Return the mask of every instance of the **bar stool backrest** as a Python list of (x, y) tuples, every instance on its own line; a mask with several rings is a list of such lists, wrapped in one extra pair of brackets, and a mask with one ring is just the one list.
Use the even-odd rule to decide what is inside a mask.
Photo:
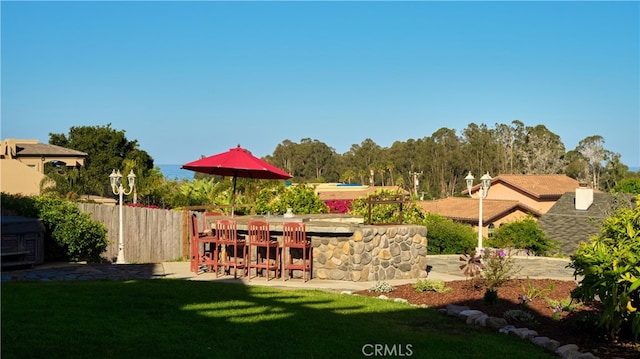
[(290, 246), (304, 246), (308, 244), (306, 234), (306, 228), (304, 224), (299, 222), (288, 222), (283, 224), (283, 241), (285, 245)]
[(216, 234), (218, 238), (221, 242), (237, 242), (237, 237), (236, 220), (223, 219), (216, 221)]
[(264, 243), (269, 242), (270, 238), (270, 231), (268, 222), (264, 221), (252, 221), (248, 223), (248, 238), (250, 243)]

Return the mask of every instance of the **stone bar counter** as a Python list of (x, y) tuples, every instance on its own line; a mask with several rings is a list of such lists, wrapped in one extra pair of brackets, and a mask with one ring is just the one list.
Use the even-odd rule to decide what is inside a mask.
[[(281, 216), (241, 216), (220, 218), (235, 219), (240, 237), (246, 234), (248, 221), (263, 220), (269, 222), (271, 234), (281, 240), (283, 222), (303, 222), (306, 226), (307, 235), (313, 245), (313, 259), (312, 278), (319, 279), (358, 281), (380, 281), (396, 279), (426, 278), (427, 257), (427, 227), (417, 225), (365, 225), (361, 217), (332, 214), (298, 215), (288, 218)], [(294, 277), (302, 274), (294, 272)]]

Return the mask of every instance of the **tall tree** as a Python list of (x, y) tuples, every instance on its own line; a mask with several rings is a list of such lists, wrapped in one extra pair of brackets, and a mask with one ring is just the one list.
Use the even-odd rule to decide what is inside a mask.
[[(113, 169), (125, 170), (123, 161), (128, 160), (135, 164), (135, 168), (141, 171), (135, 175), (139, 178), (147, 176), (149, 171), (153, 168), (153, 159), (145, 151), (140, 149), (137, 140), (130, 141), (126, 138), (124, 129), (119, 131), (111, 128), (111, 123), (104, 126), (87, 126), (71, 127), (68, 135), (62, 134), (50, 133), (49, 143), (56, 145), (88, 153), (81, 175), (77, 179), (82, 182), (81, 186), (84, 190), (82, 194), (91, 194), (105, 196), (111, 192), (108, 176)], [(124, 177), (128, 173), (123, 173)]]
[(524, 174), (552, 174), (561, 173), (565, 165), (564, 157), (565, 153), (565, 148), (559, 136), (549, 130), (543, 125), (537, 125), (536, 127), (525, 127), (525, 144), (520, 149), (519, 154), (524, 166)]
[(457, 136), (455, 130), (446, 128), (441, 128), (432, 134), (430, 141), (432, 144), (431, 157), (431, 169), (429, 177), (433, 180), (427, 180), (435, 185), (430, 190), (430, 194), (434, 195), (438, 198), (453, 196), (456, 191), (457, 184), (460, 174), (464, 172), (464, 168), (462, 168), (462, 146), (460, 138)]
[(300, 157), (301, 161), (297, 162), (303, 164), (303, 170), (304, 177), (314, 182), (337, 181), (339, 176), (336, 167), (337, 162), (335, 150), (324, 143), (317, 140), (312, 140), (308, 138), (302, 139), (298, 147), (300, 151)]
[(581, 153), (586, 160), (589, 166), (591, 177), (592, 185), (594, 189), (598, 189), (599, 179), (602, 166), (607, 157), (607, 153), (604, 147), (604, 138), (598, 135), (594, 135), (585, 138), (578, 143), (576, 150)]
[(495, 133), (484, 124), (478, 125), (472, 122), (462, 131), (463, 145), (463, 152), (468, 160), (467, 163), (467, 170), (479, 174), (487, 172), (494, 173), (499, 172), (498, 158), (499, 158), (495, 144)]
[(628, 172), (628, 166), (624, 165), (620, 160), (621, 156), (619, 153), (614, 153), (606, 150), (608, 160), (604, 166), (602, 174), (600, 178), (600, 186), (599, 186), (602, 190), (609, 191), (613, 190), (617, 185), (621, 181), (625, 178)]
[(359, 145), (353, 144), (348, 152), (349, 156), (352, 161), (351, 164), (360, 177), (361, 183), (369, 183), (370, 181), (365, 179), (370, 179), (372, 170), (375, 172), (376, 161), (380, 156), (382, 148), (375, 143), (372, 139), (368, 138)]
[(287, 172), (295, 177), (294, 171), (295, 157), (296, 152), (298, 145), (290, 140), (286, 139), (276, 146), (272, 156), (269, 158), (275, 166), (281, 168)]
[(511, 125), (501, 124), (496, 124), (495, 127), (496, 138), (498, 149), (500, 156), (499, 173), (511, 174), (520, 173), (522, 166), (517, 155), (519, 148), (523, 146), (525, 142), (524, 135), (524, 124), (517, 120), (513, 120)]

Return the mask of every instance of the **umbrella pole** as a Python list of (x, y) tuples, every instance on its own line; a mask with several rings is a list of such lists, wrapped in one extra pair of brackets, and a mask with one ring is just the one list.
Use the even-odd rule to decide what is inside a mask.
[(231, 216), (234, 217), (235, 209), (234, 210), (235, 204), (236, 185), (237, 180), (237, 176), (235, 174), (233, 177), (233, 189), (231, 203)]

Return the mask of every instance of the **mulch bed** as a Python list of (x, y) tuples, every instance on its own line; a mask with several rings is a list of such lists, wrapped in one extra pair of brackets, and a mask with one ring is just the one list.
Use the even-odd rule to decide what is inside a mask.
[[(549, 306), (547, 299), (559, 301), (570, 298), (570, 293), (576, 286), (576, 282), (545, 279), (513, 279), (498, 288), (498, 299), (496, 304), (487, 304), (482, 300), (486, 289), (480, 283), (464, 280), (445, 282), (446, 286), (453, 289), (448, 293), (426, 292), (416, 292), (411, 284), (396, 286), (391, 293), (378, 293), (366, 291), (357, 292), (357, 294), (376, 297), (382, 294), (390, 298), (403, 298), (416, 305), (424, 305), (435, 308), (443, 308), (450, 304), (462, 305), (479, 310), (491, 316), (502, 317), (505, 310), (520, 309), (530, 313), (535, 319), (535, 323), (510, 323), (518, 327), (525, 327), (535, 330), (541, 335), (557, 340), (562, 344), (577, 344), (582, 352), (590, 352), (602, 358), (640, 358), (640, 344), (630, 339), (611, 339), (595, 328), (594, 324), (601, 312), (601, 308), (596, 304), (581, 304), (570, 312), (560, 312), (560, 318), (554, 318), (554, 311)], [(544, 291), (525, 306), (522, 305), (519, 296), (531, 294), (536, 291)]]

